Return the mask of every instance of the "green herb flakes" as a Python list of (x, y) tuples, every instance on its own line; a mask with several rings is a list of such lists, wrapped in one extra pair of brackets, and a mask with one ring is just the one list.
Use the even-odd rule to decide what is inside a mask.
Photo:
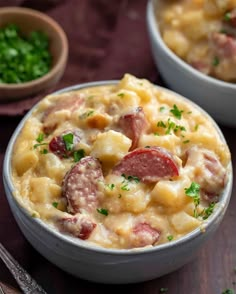
[(203, 209), (203, 210), (200, 214), (204, 220), (208, 218), (213, 212), (215, 207), (215, 203), (210, 203), (210, 205), (205, 209)]
[(215, 56), (212, 61), (212, 65), (215, 67), (219, 65), (220, 62), (219, 57)]
[(190, 142), (190, 140), (187, 140), (183, 141), (184, 144), (186, 144)]
[(67, 151), (72, 151), (73, 147), (73, 143), (74, 135), (71, 133), (69, 133), (62, 136), (62, 138), (63, 140)]
[(48, 143), (37, 143), (39, 144), (34, 144), (33, 147), (35, 149), (41, 146), (48, 145)]
[(231, 21), (231, 13), (230, 12), (226, 12), (224, 15), (224, 20), (227, 21)]
[(106, 184), (106, 187), (112, 191), (115, 187), (116, 186), (112, 183), (110, 184)]
[(43, 150), (40, 150), (40, 154), (47, 154), (48, 152), (48, 150), (44, 148)]
[(73, 155), (74, 159), (74, 162), (79, 162), (84, 156), (85, 158), (85, 153), (84, 149), (81, 149), (74, 151)]
[(42, 133), (40, 133), (36, 139), (37, 142), (40, 143), (44, 140), (44, 134)]
[(37, 79), (43, 76), (49, 72), (51, 65), (52, 59), (51, 55), (49, 51), (49, 44), (48, 37), (43, 32), (33, 31), (26, 38), (22, 35), (18, 26), (14, 24), (10, 24), (0, 29), (0, 82), (12, 84), (13, 83), (22, 83)]
[(200, 203), (200, 185), (194, 182), (192, 182), (189, 188), (185, 188), (185, 194), (190, 197), (193, 198), (194, 204), (195, 205), (194, 212), (194, 217), (198, 218), (197, 217), (199, 216), (197, 210), (198, 206)]
[(124, 93), (120, 93), (116, 95), (120, 97), (122, 98), (126, 95)]
[(169, 111), (178, 119), (181, 119), (183, 111), (184, 110), (179, 110), (177, 106), (174, 104), (173, 107), (174, 108)]
[(166, 108), (163, 106), (159, 108), (160, 113), (161, 112), (164, 112)]
[(97, 211), (98, 212), (101, 214), (105, 215), (103, 216), (108, 216), (108, 210), (104, 208), (98, 208)]
[(172, 241), (174, 237), (172, 236), (174, 235), (168, 235), (167, 237), (168, 241)]
[(59, 203), (57, 202), (53, 202), (52, 205), (53, 206), (56, 208), (57, 208)]

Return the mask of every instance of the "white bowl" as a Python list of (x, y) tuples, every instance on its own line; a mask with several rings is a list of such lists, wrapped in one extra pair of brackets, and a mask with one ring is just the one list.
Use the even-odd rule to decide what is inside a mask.
[(155, 13), (155, 6), (158, 2), (158, 0), (155, 1), (149, 0), (147, 7), (147, 25), (153, 56), (158, 69), (168, 86), (175, 91), (194, 101), (210, 114), (220, 123), (231, 126), (236, 127), (236, 119), (235, 115), (236, 105), (236, 84), (225, 82), (203, 74), (189, 65), (172, 52), (163, 41), (158, 25)]
[[(36, 106), (23, 118), (10, 139), (5, 155), (3, 170), (3, 179), (6, 195), (13, 214), (22, 232), (35, 249), (40, 252), (43, 256), (56, 265), (67, 272), (84, 279), (104, 283), (133, 283), (153, 279), (173, 271), (184, 265), (191, 260), (201, 247), (213, 234), (222, 220), (228, 205), (230, 199), (233, 179), (232, 172), (232, 165), (229, 166), (229, 180), (222, 194), (219, 207), (206, 221), (203, 228), (198, 228), (180, 239), (151, 248), (131, 249), (125, 249), (121, 250), (101, 248), (85, 241), (64, 235), (54, 230), (41, 220), (37, 218), (32, 218), (29, 212), (19, 205), (14, 196), (14, 188), (11, 177), (11, 161), (14, 144), (25, 122), (29, 117)], [(93, 86), (105, 85), (117, 83), (115, 81), (105, 81), (78, 85), (64, 89), (55, 93), (61, 93)], [(226, 141), (217, 125), (213, 122), (224, 143)], [(173, 93), (165, 88), (157, 87), (160, 89)], [(195, 107), (199, 109), (196, 104)]]

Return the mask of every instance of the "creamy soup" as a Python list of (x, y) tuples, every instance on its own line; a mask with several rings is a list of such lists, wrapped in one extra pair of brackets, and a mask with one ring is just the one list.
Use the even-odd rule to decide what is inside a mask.
[(164, 41), (171, 50), (192, 66), (203, 73), (228, 82), (236, 82), (236, 0), (159, 0), (157, 7), (157, 18), (159, 23), (162, 36)]
[(76, 91), (48, 96), (41, 101), (26, 122), (16, 142), (12, 159), (12, 175), (15, 188), (15, 195), (22, 206), (26, 208), (32, 217), (40, 218), (48, 225), (63, 234), (86, 240), (102, 247), (126, 249), (158, 245), (178, 239), (201, 225), (216, 210), (221, 193), (227, 182), (227, 172), (231, 154), (209, 118), (191, 103), (172, 93), (156, 87), (146, 80), (126, 74), (117, 84), (86, 88)]

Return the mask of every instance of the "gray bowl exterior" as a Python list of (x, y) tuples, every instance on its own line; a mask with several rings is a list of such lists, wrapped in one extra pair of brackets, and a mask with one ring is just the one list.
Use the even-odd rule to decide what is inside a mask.
[(169, 87), (175, 91), (192, 100), (198, 104), (216, 119), (220, 123), (231, 126), (236, 127), (236, 120), (235, 116), (236, 106), (236, 84), (227, 83), (210, 77), (203, 74), (196, 70), (176, 56), (165, 44), (160, 34), (155, 15), (155, 7), (154, 3), (159, 1), (153, 1), (149, 0), (147, 7), (147, 25), (151, 47), (154, 59), (159, 71)]
[[(178, 240), (155, 247), (143, 249), (117, 250), (101, 248), (90, 244), (86, 241), (69, 237), (58, 232), (47, 225), (39, 219), (33, 218), (24, 208), (20, 206), (16, 199), (13, 195), (14, 189), (11, 179), (11, 156), (13, 147), (18, 135), (26, 120), (31, 114), (34, 108), (25, 116), (11, 137), (4, 159), (3, 176), (3, 181), (7, 199), (14, 217), (22, 232), (31, 245), (47, 259), (65, 271), (77, 277), (96, 282), (117, 284), (122, 283), (134, 283), (152, 279), (174, 271), (188, 262), (193, 258), (204, 243), (211, 237), (218, 227), (226, 211), (230, 198), (233, 178), (232, 173), (232, 167), (230, 164), (229, 177), (229, 181), (222, 197), (221, 201), (221, 205), (216, 213), (206, 223), (205, 231), (199, 228), (190, 233)], [(108, 82), (95, 82), (67, 88), (60, 92), (65, 92), (87, 87), (108, 84), (113, 84), (117, 81), (110, 81)], [(224, 138), (219, 129), (218, 129), (223, 139)]]

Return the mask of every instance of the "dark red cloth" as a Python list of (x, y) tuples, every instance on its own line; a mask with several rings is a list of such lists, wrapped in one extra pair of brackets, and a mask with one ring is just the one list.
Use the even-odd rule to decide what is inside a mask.
[(34, 97), (30, 97), (16, 102), (6, 103), (0, 104), (0, 115), (6, 115), (11, 116), (18, 115), (22, 115), (46, 94), (54, 90), (79, 83), (99, 80), (120, 79), (124, 74), (128, 72), (140, 77), (144, 77), (154, 82), (158, 82), (158, 73), (155, 67), (151, 56), (150, 47), (147, 34), (145, 14), (147, 0), (133, 0), (133, 1), (121, 0), (117, 1), (113, 0), (34, 0), (17, 1), (9, 0), (7, 1), (0, 1), (0, 5), (18, 5), (38, 9), (52, 17), (60, 24), (65, 31), (67, 35), (69, 43), (69, 54), (68, 63), (63, 77), (56, 87)]

